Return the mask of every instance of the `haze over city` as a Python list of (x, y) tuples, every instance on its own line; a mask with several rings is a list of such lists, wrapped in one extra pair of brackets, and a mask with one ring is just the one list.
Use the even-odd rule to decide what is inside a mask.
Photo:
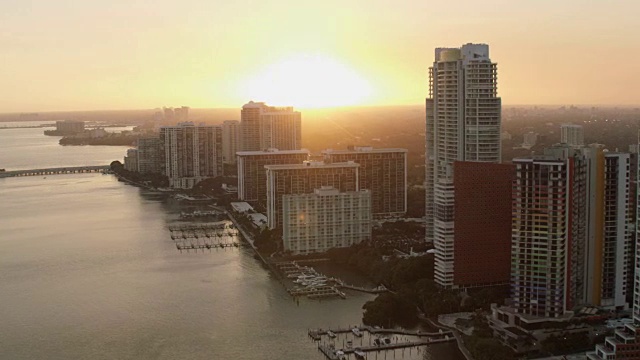
[(194, 108), (237, 107), (250, 99), (302, 108), (352, 105), (392, 105), (423, 104), (426, 93), (427, 68), (433, 58), (433, 48), (473, 42), (490, 43), (491, 57), (500, 61), (500, 91), (504, 104), (570, 104), (631, 105), (640, 102), (640, 62), (640, 48), (635, 38), (640, 30), (635, 14), (640, 13), (639, 2), (622, 0), (606, 1), (508, 1), (500, 0), (451, 2), (363, 0), (309, 2), (299, 1), (140, 1), (4, 0), (0, 6), (0, 45), (2, 52), (0, 112), (95, 110), (155, 108), (164, 104), (188, 104)]
[(639, 2), (586, 0), (475, 1), (381, 0), (269, 1), (139, 0), (0, 0), (0, 345), (0, 359), (19, 359), (442, 360), (640, 360), (640, 61)]

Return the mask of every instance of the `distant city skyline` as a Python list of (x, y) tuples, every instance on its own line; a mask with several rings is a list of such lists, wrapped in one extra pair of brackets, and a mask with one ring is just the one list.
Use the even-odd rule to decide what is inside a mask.
[(500, 64), (499, 95), (506, 105), (550, 104), (640, 105), (640, 64), (630, 60), (640, 56), (640, 46), (635, 38), (640, 28), (633, 15), (640, 11), (640, 4), (621, 0), (604, 2), (564, 1), (509, 2), (498, 0), (484, 2), (430, 3), (414, 0), (394, 4), (380, 0), (329, 0), (322, 3), (295, 2), (290, 0), (233, 2), (227, 3), (186, 0), (177, 3), (166, 0), (155, 1), (152, 6), (142, 1), (25, 1), (7, 0), (0, 5), (0, 44), (3, 48), (0, 97), (0, 113), (154, 108), (166, 104), (187, 104), (195, 108), (236, 108), (252, 99), (304, 109), (313, 107), (423, 104), (428, 90), (425, 84), (435, 48), (455, 46), (469, 42), (490, 44), (493, 59)]

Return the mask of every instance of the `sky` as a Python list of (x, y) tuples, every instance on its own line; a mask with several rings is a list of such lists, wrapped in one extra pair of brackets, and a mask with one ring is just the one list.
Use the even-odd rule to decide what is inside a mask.
[(238, 107), (251, 100), (305, 108), (348, 105), (421, 105), (428, 92), (427, 72), (437, 47), (457, 47), (469, 42), (490, 44), (491, 60), (498, 63), (499, 92), (504, 104), (559, 104), (640, 105), (640, 2), (635, 0), (440, 0), (272, 0), (268, 1), (234, 0), (0, 0), (0, 112), (137, 109), (184, 105), (199, 108)]

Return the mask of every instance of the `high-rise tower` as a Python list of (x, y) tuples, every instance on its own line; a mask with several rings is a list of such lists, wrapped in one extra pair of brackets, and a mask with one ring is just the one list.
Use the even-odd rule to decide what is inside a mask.
[(426, 241), (433, 241), (435, 249), (435, 281), (442, 286), (452, 287), (454, 270), (454, 201), (453, 162), (458, 161), (472, 161), (497, 163), (501, 161), (500, 138), (501, 116), (501, 100), (497, 95), (497, 65), (490, 60), (488, 44), (467, 44), (459, 48), (436, 48), (435, 53), (435, 61), (429, 72), (429, 96), (426, 100), (426, 215), (427, 224)]
[(232, 164), (236, 163), (236, 152), (239, 151), (239, 144), (240, 134), (239, 129), (240, 125), (239, 121), (233, 120), (228, 120), (223, 122), (222, 127), (222, 134), (223, 156), (223, 162)]
[(240, 132), (241, 136), (241, 149), (244, 151), (259, 151), (271, 148), (276, 148), (280, 150), (301, 150), (301, 116), (300, 112), (294, 111), (292, 107), (277, 107), (269, 106), (262, 102), (255, 102), (251, 101), (244, 105), (241, 112), (241, 127)]
[(163, 173), (169, 178), (170, 186), (174, 188), (190, 189), (196, 184), (204, 179), (223, 175), (222, 150), (222, 126), (198, 126), (188, 122), (181, 123), (176, 126), (164, 126), (160, 128), (160, 141)]

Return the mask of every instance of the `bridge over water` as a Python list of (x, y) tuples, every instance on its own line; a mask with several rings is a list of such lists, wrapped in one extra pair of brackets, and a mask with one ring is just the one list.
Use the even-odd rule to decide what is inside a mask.
[(0, 172), (0, 178), (12, 177), (33, 176), (41, 176), (62, 174), (81, 173), (101, 172), (110, 169), (110, 165), (103, 165), (101, 166), (88, 166), (68, 167), (52, 168), (34, 169), (24, 170), (6, 171)]

